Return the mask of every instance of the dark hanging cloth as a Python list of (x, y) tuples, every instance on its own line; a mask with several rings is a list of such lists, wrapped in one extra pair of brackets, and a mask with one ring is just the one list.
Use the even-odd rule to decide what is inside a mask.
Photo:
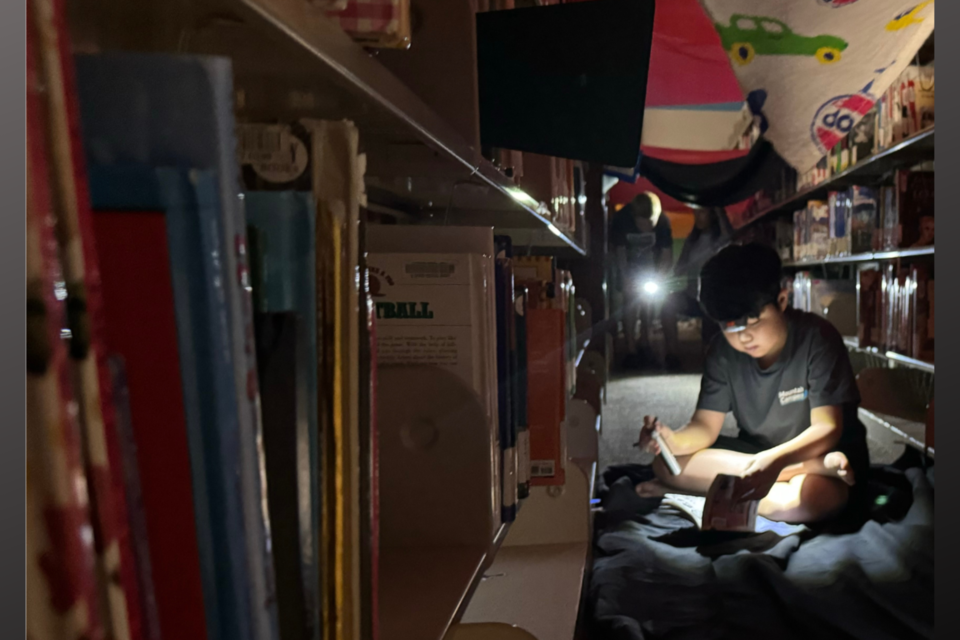
[(763, 188), (778, 185), (784, 173), (789, 167), (769, 142), (761, 138), (746, 156), (716, 163), (695, 165), (675, 163), (644, 156), (640, 163), (640, 173), (663, 192), (682, 202), (705, 207), (722, 207), (742, 202)]

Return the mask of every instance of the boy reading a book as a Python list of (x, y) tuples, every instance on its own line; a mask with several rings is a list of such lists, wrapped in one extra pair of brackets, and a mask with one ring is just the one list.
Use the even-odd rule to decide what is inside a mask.
[[(720, 325), (724, 335), (716, 337), (708, 350), (697, 408), (687, 426), (675, 431), (645, 416), (639, 444), (646, 451), (661, 453), (651, 434), (655, 428), (682, 468), (680, 475), (672, 475), (658, 455), (653, 466), (658, 479), (636, 486), (641, 496), (659, 496), (671, 492), (706, 495), (718, 473), (743, 477), (737, 500), (760, 500), (758, 513), (768, 519), (793, 523), (812, 523), (832, 518), (861, 499), (869, 462), (865, 430), (856, 413), (860, 398), (847, 351), (840, 334), (827, 320), (813, 314), (787, 308), (788, 292), (781, 287), (781, 262), (775, 251), (762, 245), (728, 246), (708, 261), (701, 270), (699, 299), (706, 317)], [(738, 438), (719, 436), (726, 414), (732, 411), (739, 427)]]

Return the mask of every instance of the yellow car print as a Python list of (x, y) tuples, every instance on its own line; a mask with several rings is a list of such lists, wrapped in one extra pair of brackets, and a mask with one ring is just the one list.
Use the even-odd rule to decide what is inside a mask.
[(915, 16), (935, 0), (927, 0), (898, 15), (890, 22), (886, 25), (886, 30), (891, 31), (901, 30), (915, 24), (922, 22), (924, 20)]

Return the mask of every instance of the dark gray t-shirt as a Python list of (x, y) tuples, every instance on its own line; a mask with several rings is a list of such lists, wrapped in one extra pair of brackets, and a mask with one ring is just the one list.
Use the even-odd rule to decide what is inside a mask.
[(811, 313), (788, 309), (786, 313), (789, 334), (786, 345), (778, 360), (768, 370), (762, 370), (755, 359), (732, 348), (722, 336), (716, 336), (707, 355), (697, 408), (734, 414), (740, 429), (740, 438), (763, 449), (780, 445), (796, 437), (810, 426), (810, 412), (812, 408), (835, 405), (843, 405), (843, 434), (838, 449), (845, 450), (851, 445), (865, 444), (865, 430), (857, 415), (860, 397), (847, 350), (837, 329), (825, 319)]

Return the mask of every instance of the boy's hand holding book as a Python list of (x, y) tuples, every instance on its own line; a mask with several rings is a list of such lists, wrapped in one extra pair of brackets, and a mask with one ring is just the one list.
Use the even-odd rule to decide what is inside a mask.
[(775, 484), (782, 470), (782, 466), (773, 455), (762, 452), (752, 456), (745, 466), (740, 475), (740, 479), (736, 484), (736, 490), (732, 496), (733, 500), (737, 502), (746, 501), (758, 501), (764, 498)]

